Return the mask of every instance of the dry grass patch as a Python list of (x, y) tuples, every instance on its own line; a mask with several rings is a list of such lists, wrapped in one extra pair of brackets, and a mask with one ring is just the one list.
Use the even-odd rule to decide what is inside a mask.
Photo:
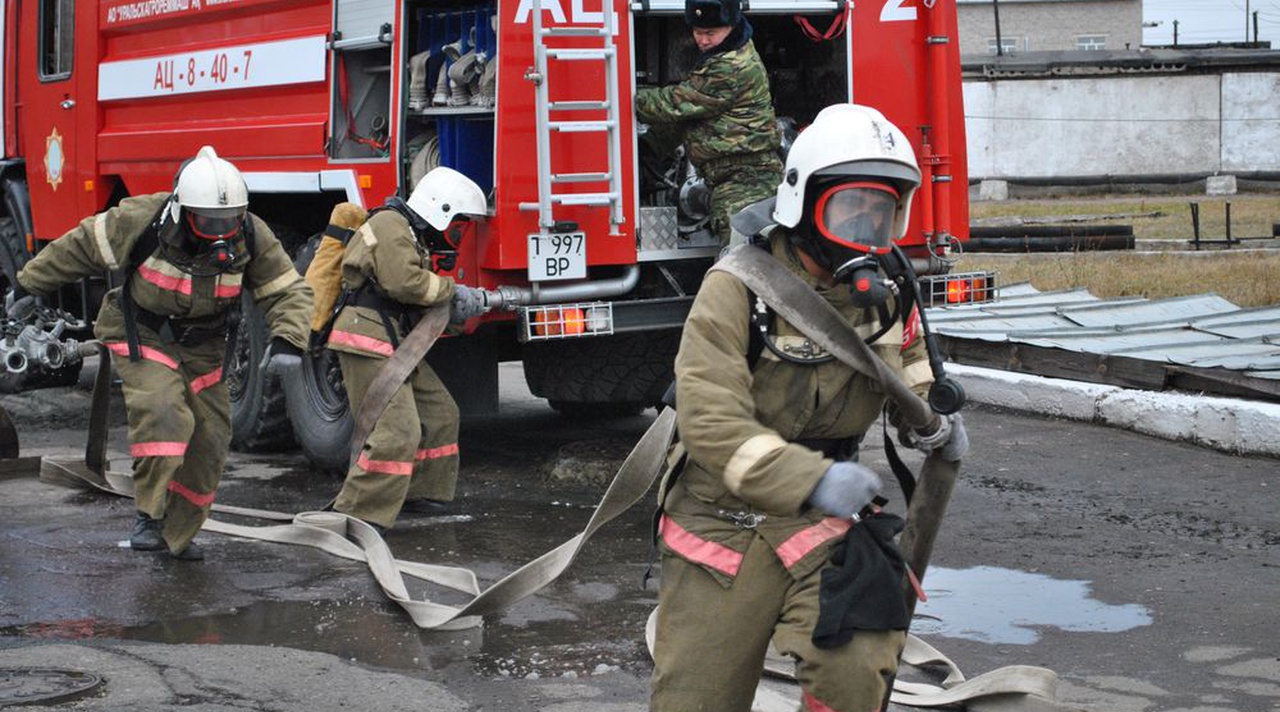
[(1224, 197), (1156, 195), (1152, 196), (1108, 196), (1093, 198), (1018, 199), (1005, 201), (976, 201), (971, 204), (971, 219), (974, 225), (1002, 224), (1012, 219), (1034, 224), (1069, 223), (1091, 225), (1125, 224), (1133, 226), (1137, 239), (1190, 239), (1193, 235), (1190, 203), (1198, 203), (1202, 238), (1222, 238), (1225, 234), (1225, 204), (1231, 203), (1232, 237), (1262, 237), (1272, 235), (1272, 224), (1280, 221), (1280, 195), (1261, 194)]

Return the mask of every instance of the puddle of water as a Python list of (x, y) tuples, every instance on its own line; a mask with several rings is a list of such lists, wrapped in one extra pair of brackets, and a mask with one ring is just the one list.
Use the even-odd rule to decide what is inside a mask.
[(1051, 627), (1073, 632), (1117, 632), (1152, 624), (1151, 614), (1139, 604), (1107, 604), (1092, 598), (1090, 581), (1062, 580), (1040, 574), (1001, 568), (983, 566), (960, 570), (929, 567), (925, 581), (925, 592), (929, 600), (918, 605), (915, 612), (920, 616), (912, 624), (912, 633), (965, 639), (996, 644), (1032, 644), (1040, 638), (1040, 629)]

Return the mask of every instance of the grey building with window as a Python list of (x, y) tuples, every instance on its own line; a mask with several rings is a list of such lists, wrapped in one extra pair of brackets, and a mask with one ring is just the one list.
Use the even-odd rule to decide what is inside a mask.
[(1042, 51), (1101, 50), (1137, 49), (1142, 41), (1142, 0), (997, 0), (957, 0), (960, 49), (963, 55), (995, 55), (997, 48), (996, 10), (999, 18), (999, 38), (1005, 54)]

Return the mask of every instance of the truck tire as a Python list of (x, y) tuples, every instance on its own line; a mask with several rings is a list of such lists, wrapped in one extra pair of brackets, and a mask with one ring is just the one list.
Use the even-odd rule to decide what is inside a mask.
[(673, 362), (680, 338), (679, 329), (653, 332), (620, 334), (606, 337), (531, 343), (524, 348), (523, 361), (526, 381), (533, 395), (545, 398), (554, 409), (569, 417), (587, 418), (630, 415), (659, 403), (674, 376)]
[(283, 379), (286, 394), (287, 412), (296, 442), (313, 467), (323, 472), (344, 473), (348, 466), (351, 438), (354, 426), (354, 418), (349, 406), (336, 354), (325, 347), (317, 353), (308, 352), (303, 358), (302, 367)]
[(227, 380), (231, 404), (232, 448), (242, 451), (270, 451), (286, 449), (294, 444), (292, 431), (287, 420), (284, 391), (276, 378), (270, 377), (259, 367), (269, 339), (269, 330), (262, 311), (245, 292), (242, 298), (242, 316), (230, 362), (224, 365), (224, 376)]

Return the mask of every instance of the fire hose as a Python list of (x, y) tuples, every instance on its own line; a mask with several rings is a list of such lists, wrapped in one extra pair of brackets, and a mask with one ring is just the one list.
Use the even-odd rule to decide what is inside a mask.
[[(396, 559), (380, 535), (366, 523), (337, 512), (303, 512), (295, 515), (215, 504), (212, 511), (282, 522), (271, 526), (243, 526), (209, 518), (204, 525), (209, 531), (267, 541), (311, 546), (351, 560), (365, 561), (386, 595), (406, 610), (418, 627), (450, 630), (481, 626), (483, 614), (497, 612), (538, 591), (562, 575), (596, 530), (642, 499), (662, 470), (675, 430), (675, 413), (669, 408), (662, 411), (625, 460), (583, 530), (482, 591), (470, 569)], [(910, 638), (902, 661), (907, 664), (948, 664), (953, 672), (942, 687), (895, 681), (893, 701), (914, 706), (939, 706), (995, 695), (1022, 695), (1051, 706), (1056, 677), (1050, 670), (1012, 665), (966, 682), (953, 663), (918, 639)], [(132, 477), (106, 468), (105, 449), (110, 368), (106, 350), (99, 345), (100, 364), (94, 387), (88, 442), (83, 462), (44, 458), (39, 462), (40, 480), (74, 487), (89, 488), (119, 496), (133, 496)], [(372, 384), (360, 410), (352, 440), (353, 452), (358, 452), (395, 389), (437, 340), (448, 320), (448, 304), (431, 308), (404, 340)], [(930, 455), (910, 507), (902, 544), (906, 560), (922, 576), (959, 467)], [(858, 338), (841, 340), (824, 337), (842, 333), (839, 324), (826, 324), (830, 328), (818, 342), (836, 356), (879, 381), (887, 395), (903, 408), (909, 423), (923, 428), (935, 415)], [(473, 596), (461, 607), (414, 599), (405, 584), (405, 575)], [(726, 257), (716, 267), (738, 274), (743, 268), (750, 287), (766, 301), (781, 300), (771, 286), (779, 280), (758, 280), (760, 265), (741, 264)], [(5, 449), (4, 436), (13, 426), (0, 408), (0, 455), (16, 455), (16, 432), (12, 448)], [(782, 304), (772, 304), (791, 324), (809, 323), (808, 316), (792, 312)], [(785, 667), (772, 659), (767, 668), (785, 676)], [(752, 248), (743, 248), (730, 255), (741, 253), (766, 255)]]

